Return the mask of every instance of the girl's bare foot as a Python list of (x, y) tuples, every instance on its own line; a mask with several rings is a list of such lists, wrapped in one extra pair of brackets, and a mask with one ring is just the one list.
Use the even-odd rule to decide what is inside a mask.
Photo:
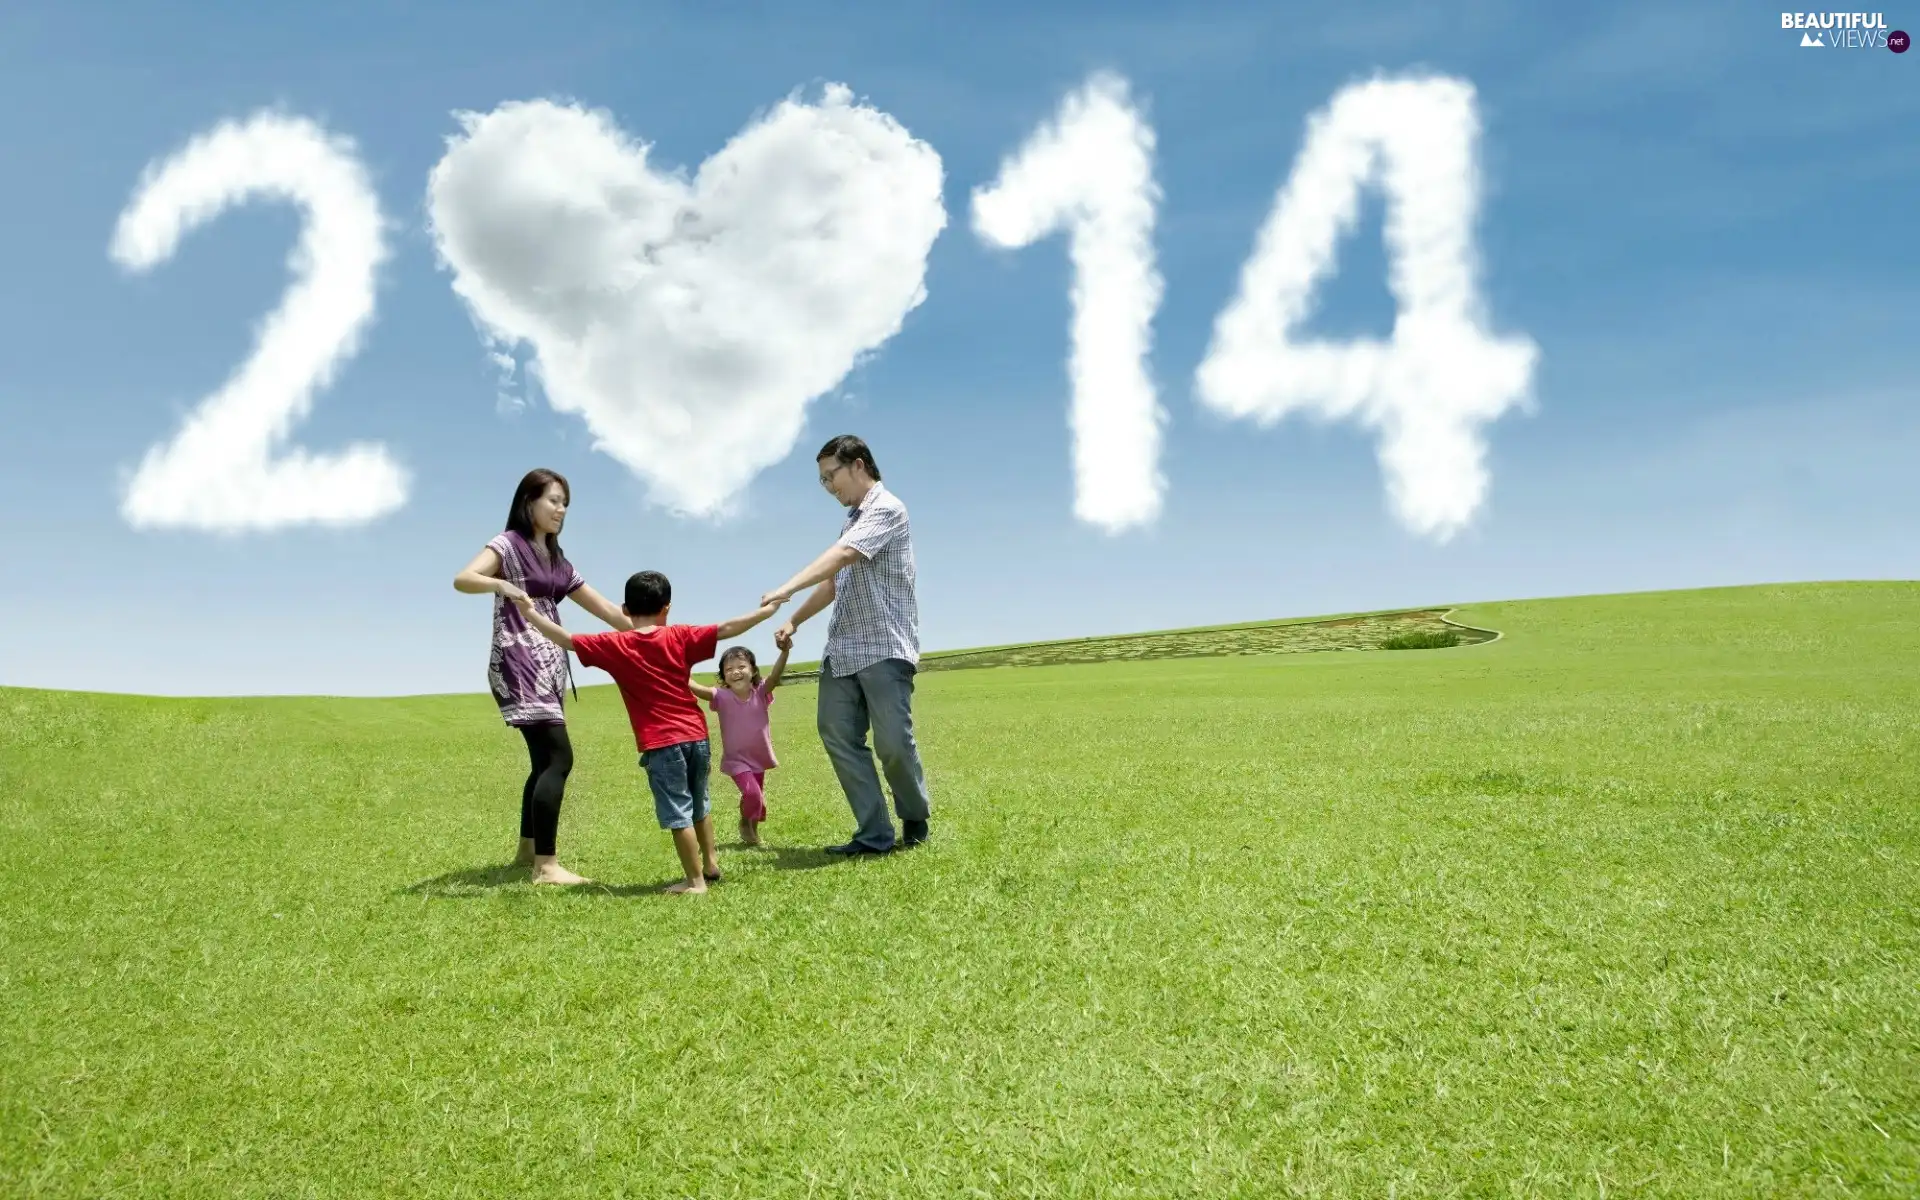
[(703, 879), (698, 881), (685, 881), (672, 885), (665, 889), (667, 894), (704, 894), (708, 890)]
[(553, 856), (536, 858), (530, 881), (535, 884), (546, 884), (567, 885), (587, 883), (587, 879), (561, 867)]
[(531, 866), (535, 864), (534, 839), (522, 837), (519, 842), (519, 848), (514, 860), (514, 866)]
[(743, 818), (740, 824), (740, 839), (743, 845), (750, 846), (757, 846), (762, 843), (757, 832), (757, 823)]

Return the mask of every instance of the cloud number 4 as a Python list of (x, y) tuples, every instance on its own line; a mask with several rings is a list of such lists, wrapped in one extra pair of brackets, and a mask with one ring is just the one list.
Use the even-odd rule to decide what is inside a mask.
[(110, 248), (111, 259), (130, 272), (144, 272), (170, 259), (183, 236), (236, 204), (261, 196), (291, 202), (304, 209), (305, 221), (290, 263), (295, 278), (280, 306), (263, 323), (251, 357), (189, 415), (172, 441), (151, 447), (123, 491), (121, 514), (136, 528), (178, 528), (230, 533), (317, 524), (358, 524), (399, 508), (409, 488), (403, 469), (379, 445), (357, 444), (336, 455), (318, 456), (285, 444), (292, 428), (310, 410), (314, 393), (330, 384), (340, 366), (353, 355), (374, 314), (375, 276), (386, 255), (378, 200), (349, 142), (330, 137), (313, 122), (268, 112), (239, 123), (226, 121), (148, 170), (119, 220)]
[[(1305, 144), (1242, 271), (1237, 295), (1217, 318), (1210, 348), (1195, 377), (1200, 402), (1222, 414), (1268, 425), (1293, 412), (1358, 422), (1379, 432), (1378, 451), (1393, 512), (1409, 530), (1446, 542), (1469, 523), (1488, 491), (1482, 426), (1528, 400), (1538, 351), (1526, 338), (1496, 338), (1487, 332), (1478, 282), (1473, 223), (1478, 208), (1477, 114), (1471, 85), (1448, 78), (1377, 79), (1345, 88), (1308, 122)], [(1336, 241), (1356, 223), (1360, 187), (1375, 180), (1388, 200), (1384, 234), (1398, 311), (1390, 341), (1360, 339), (1342, 344), (1298, 339), (1299, 324), (1310, 314), (1313, 289), (1334, 267)]]

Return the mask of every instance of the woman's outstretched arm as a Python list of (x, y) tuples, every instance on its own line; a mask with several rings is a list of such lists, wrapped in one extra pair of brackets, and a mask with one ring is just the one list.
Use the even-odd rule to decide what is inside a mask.
[(456, 574), (453, 584), (455, 590), (469, 594), (497, 594), (512, 601), (525, 594), (520, 588), (501, 577), (502, 561), (498, 552), (487, 546), (466, 567)]

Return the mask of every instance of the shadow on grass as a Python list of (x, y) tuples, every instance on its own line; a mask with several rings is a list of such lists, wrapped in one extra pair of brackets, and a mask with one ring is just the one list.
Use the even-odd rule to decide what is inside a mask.
[[(425, 896), (444, 899), (479, 898), (493, 891), (520, 884), (527, 890), (533, 890), (525, 866), (506, 865), (477, 867), (451, 872), (398, 889), (396, 894)], [(574, 896), (628, 897), (664, 893), (666, 888), (679, 881), (676, 877), (657, 884), (611, 884), (595, 880), (584, 884), (543, 887), (539, 890)]]
[(471, 896), (514, 884), (528, 882), (528, 867), (509, 863), (469, 868), (420, 881), (399, 889), (397, 894), (446, 897)]
[(811, 870), (847, 862), (848, 858), (827, 854), (822, 847), (766, 847), (762, 846), (761, 850), (773, 858), (773, 869), (782, 871)]
[[(778, 871), (811, 870), (843, 863), (848, 859), (827, 854), (823, 849), (810, 847), (745, 846), (739, 843), (719, 846), (721, 850), (742, 856), (744, 861), (771, 860), (772, 869)], [(597, 883), (565, 889), (570, 894), (581, 896), (622, 897), (663, 894), (666, 888), (680, 881), (675, 877), (656, 884), (638, 884), (616, 885)], [(729, 868), (723, 861), (723, 881), (709, 886), (724, 888), (742, 859), (731, 859), (736, 866)]]
[[(397, 889), (396, 894), (449, 898), (476, 898), (498, 889), (518, 884), (529, 885), (527, 866), (505, 863), (453, 871)], [(772, 869), (779, 871), (811, 870), (843, 863), (850, 860), (827, 854), (822, 848), (766, 846), (750, 847), (736, 842), (719, 848), (734, 854), (770, 859)], [(609, 884), (601, 881), (550, 889), (570, 895), (619, 898), (662, 894), (679, 879), (675, 877), (659, 883)]]
[[(656, 895), (665, 895), (667, 888), (681, 881), (677, 876), (658, 883), (649, 884), (637, 883), (616, 885), (597, 882), (554, 889), (572, 898), (583, 899), (627, 898)], [(709, 883), (709, 890), (715, 890), (720, 884)]]

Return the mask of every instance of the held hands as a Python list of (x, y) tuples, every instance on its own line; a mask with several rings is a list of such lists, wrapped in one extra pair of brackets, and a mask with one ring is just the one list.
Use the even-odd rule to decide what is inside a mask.
[(774, 640), (776, 647), (784, 653), (791, 650), (795, 632), (795, 624), (791, 621), (787, 621), (774, 632)]
[(524, 610), (530, 599), (527, 594), (518, 586), (504, 579), (499, 579), (494, 586), (497, 594)]
[(763, 608), (770, 606), (776, 610), (791, 597), (791, 592), (783, 590), (773, 590), (762, 595), (760, 602)]

